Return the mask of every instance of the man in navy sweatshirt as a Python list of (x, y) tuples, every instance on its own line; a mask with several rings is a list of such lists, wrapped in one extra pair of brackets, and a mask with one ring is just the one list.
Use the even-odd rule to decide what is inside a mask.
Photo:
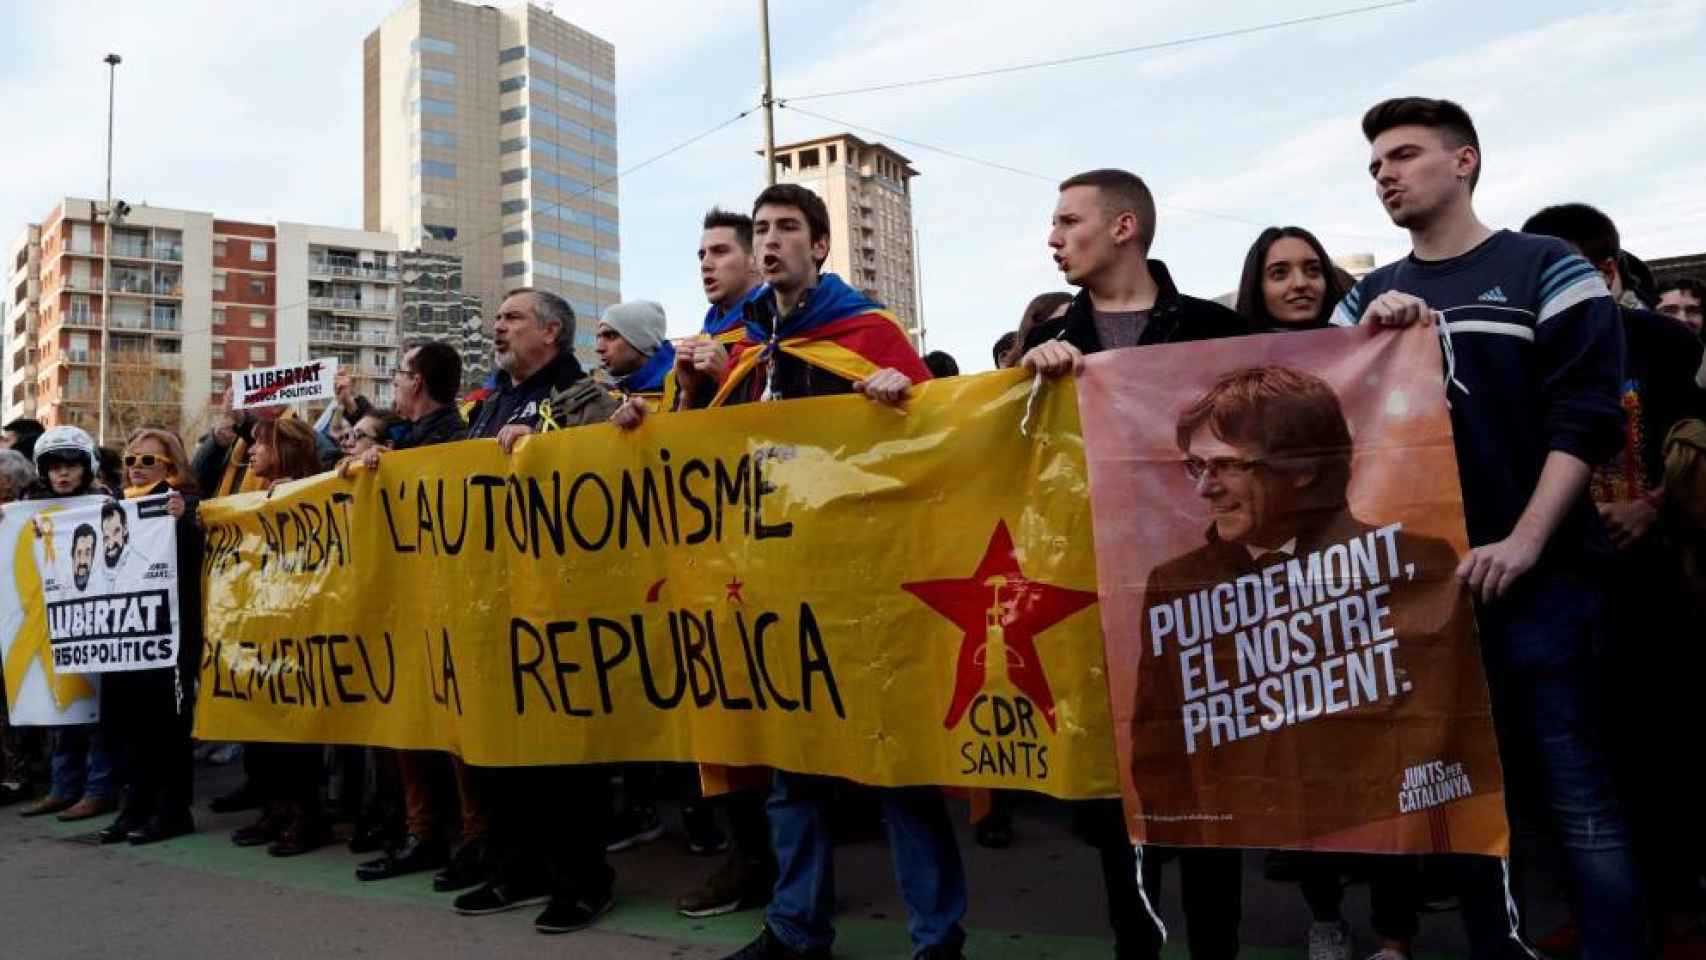
[[(1395, 224), (1410, 231), (1413, 254), (1367, 275), (1337, 307), (1334, 323), (1385, 326), (1438, 322), (1446, 351), (1447, 387), (1471, 550), (1456, 571), (1476, 596), (1483, 652), (1511, 798), (1544, 809), (1566, 849), (1585, 960), (1649, 956), (1625, 817), (1617, 798), (1592, 701), (1594, 653), (1605, 636), (1604, 570), (1612, 549), (1586, 490), (1590, 472), (1619, 448), (1624, 420), (1619, 403), (1623, 350), (1617, 307), (1597, 270), (1561, 240), (1488, 229), (1477, 218), (1470, 200), (1482, 163), (1477, 136), (1467, 112), (1451, 101), (1404, 97), (1377, 104), (1362, 118), (1378, 197)], [(1461, 898), (1474, 958), (1523, 955), (1497, 861), (1465, 857)]]

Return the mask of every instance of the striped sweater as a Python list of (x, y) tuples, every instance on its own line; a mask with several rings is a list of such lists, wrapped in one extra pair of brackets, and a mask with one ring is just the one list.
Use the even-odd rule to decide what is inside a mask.
[[(1391, 289), (1417, 296), (1439, 313), (1454, 362), (1448, 394), (1470, 543), (1478, 546), (1507, 538), (1533, 494), (1546, 456), (1553, 450), (1567, 452), (1594, 466), (1606, 461), (1619, 447), (1623, 418), (1619, 401), (1623, 352), (1617, 307), (1597, 270), (1560, 240), (1500, 230), (1470, 252), (1445, 261), (1422, 261), (1412, 255), (1368, 274), (1339, 304), (1332, 321), (1343, 326), (1357, 323), (1366, 305)], [(1609, 545), (1586, 491), (1555, 532), (1540, 560), (1543, 567), (1568, 569), (1609, 554)]]

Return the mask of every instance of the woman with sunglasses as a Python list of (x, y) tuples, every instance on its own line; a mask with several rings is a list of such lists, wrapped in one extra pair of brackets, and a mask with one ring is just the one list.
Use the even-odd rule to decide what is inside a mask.
[(129, 787), (116, 820), (96, 834), (100, 843), (149, 844), (194, 831), (190, 810), (193, 778), (192, 729), (193, 686), (203, 646), (200, 570), (204, 536), (195, 520), (196, 490), (182, 443), (174, 433), (146, 427), (132, 434), (123, 457), (125, 500), (167, 495), (167, 512), (176, 522), (178, 654), (176, 668), (107, 674), (102, 683), (102, 724), (121, 761)]

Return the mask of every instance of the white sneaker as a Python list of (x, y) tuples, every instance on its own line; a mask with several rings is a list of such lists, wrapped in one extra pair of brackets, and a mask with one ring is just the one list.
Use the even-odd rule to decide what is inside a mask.
[(1308, 960), (1351, 960), (1352, 952), (1352, 944), (1349, 926), (1343, 921), (1337, 922), (1312, 922), (1309, 932)]

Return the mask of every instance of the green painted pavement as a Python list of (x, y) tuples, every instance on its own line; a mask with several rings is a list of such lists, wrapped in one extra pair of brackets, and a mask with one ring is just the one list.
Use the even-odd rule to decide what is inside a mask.
[[(159, 864), (242, 880), (264, 882), (335, 896), (410, 905), (425, 909), (448, 910), (450, 896), (432, 891), (428, 873), (365, 884), (353, 879), (354, 858), (343, 854), (338, 846), (296, 858), (270, 858), (262, 849), (234, 847), (223, 832), (202, 832), (160, 844), (138, 847), (121, 844), (104, 849)], [(601, 929), (637, 936), (698, 944), (738, 946), (754, 936), (760, 919), (755, 911), (702, 920), (681, 918), (668, 900), (622, 892), (615, 908), (598, 922)], [(1106, 960), (1113, 950), (1108, 939), (1000, 931), (984, 926), (970, 932), (967, 954), (980, 960)], [(836, 956), (844, 960), (893, 957), (906, 937), (904, 923), (843, 917), (837, 920)], [(1244, 947), (1239, 955), (1246, 960), (1295, 960), (1306, 954), (1299, 948)], [(68, 841), (91, 832), (89, 824), (46, 823), (46, 832)], [(1184, 960), (1188, 951), (1176, 942), (1165, 949), (1164, 958)], [(1445, 960), (1424, 955), (1417, 960)]]

